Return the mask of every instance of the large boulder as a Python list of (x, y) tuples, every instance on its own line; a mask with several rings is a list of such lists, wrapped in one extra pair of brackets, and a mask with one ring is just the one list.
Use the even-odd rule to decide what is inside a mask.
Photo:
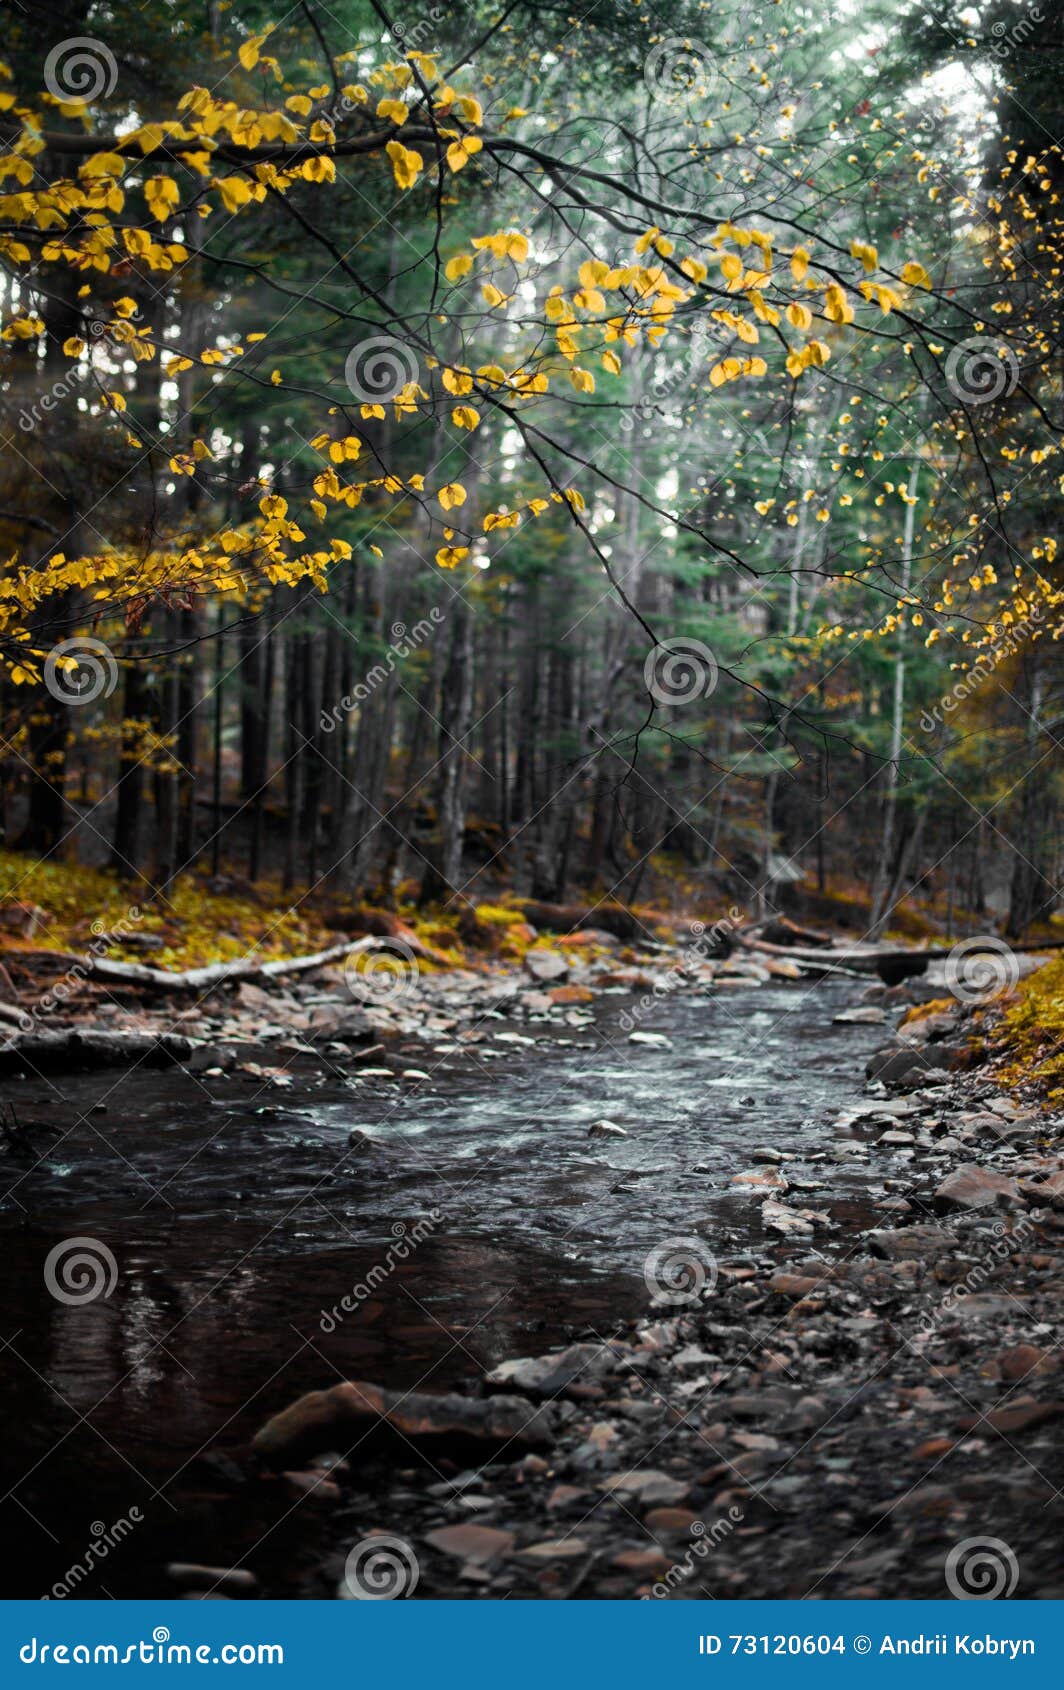
[(388, 1388), (357, 1380), (303, 1396), (267, 1422), (254, 1437), (251, 1448), (268, 1467), (280, 1470), (329, 1450), (342, 1449), (372, 1430), (392, 1431), (413, 1442), (473, 1443), (499, 1449), (508, 1445), (516, 1455), (552, 1442), (558, 1413), (548, 1405), (536, 1406), (523, 1397), (497, 1396), (484, 1400), (451, 1395), (437, 1396)]

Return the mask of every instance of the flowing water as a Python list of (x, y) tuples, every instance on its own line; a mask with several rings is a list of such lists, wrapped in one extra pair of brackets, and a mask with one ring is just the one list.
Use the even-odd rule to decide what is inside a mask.
[[(669, 1238), (699, 1236), (718, 1257), (770, 1252), (754, 1198), (728, 1187), (758, 1145), (800, 1152), (787, 1174), (844, 1228), (867, 1223), (867, 1186), (857, 1172), (830, 1167), (830, 1202), (817, 1188), (835, 1114), (859, 1095), (864, 1059), (883, 1039), (883, 1028), (830, 1023), (861, 992), (859, 983), (774, 984), (659, 1001), (639, 1028), (666, 1036), (664, 1045), (631, 1045), (618, 1022), (630, 999), (598, 1001), (593, 1026), (561, 1029), (494, 1018), (482, 1023), (491, 1037), (471, 1050), (419, 1054), (423, 1078), (320, 1081), (309, 1067), (287, 1092), (236, 1075), (204, 1085), (177, 1071), (25, 1080), (4, 1087), (17, 1127), (0, 1162), (5, 1525), (19, 1552), (3, 1596), (44, 1594), (95, 1544), (110, 1550), (69, 1592), (84, 1597), (165, 1592), (160, 1563), (173, 1559), (226, 1563), (245, 1553), (273, 1593), (296, 1593), (322, 1533), (313, 1506), (298, 1506), (283, 1481), (249, 1484), (237, 1455), (261, 1421), (301, 1393), (348, 1377), (439, 1391), (510, 1355), (537, 1353), (580, 1331), (604, 1332), (647, 1305), (644, 1260)], [(103, 1264), (106, 1293), (84, 1302), (57, 1299), (46, 1281), (49, 1252), (85, 1238)], [(605, 1116), (626, 1129), (626, 1138), (588, 1137), (589, 1124)], [(111, 1551), (112, 1527), (134, 1510), (133, 1527)]]

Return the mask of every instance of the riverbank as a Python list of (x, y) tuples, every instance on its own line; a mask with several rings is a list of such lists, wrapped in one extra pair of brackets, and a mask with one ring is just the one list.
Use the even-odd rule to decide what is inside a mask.
[[(24, 1079), (9, 1087), (17, 1118), (6, 1140), (12, 1203), (114, 1247), (116, 1294), (41, 1318), (50, 1341), (28, 1360), (149, 1479), (133, 1574), (108, 1573), (138, 1593), (342, 1595), (394, 1556), (417, 1571), (416, 1595), (630, 1596), (942, 1594), (942, 1550), (988, 1530), (1033, 1570), (1018, 1594), (1053, 1594), (1055, 1504), (1033, 1506), (1054, 1474), (1057, 1129), (964, 1068), (972, 1019), (937, 983), (799, 985), (785, 959), (709, 958), (700, 947), (634, 946), (603, 933), (539, 945), (517, 966), (459, 973), (407, 969), (400, 990), (342, 967), (267, 989), (244, 982), (198, 1004), (116, 1005), (113, 1017), (195, 1041), (164, 1070), (102, 1071)], [(90, 1438), (84, 1507), (105, 1522), (125, 1512), (132, 1494), (129, 1467), (96, 1484)], [(51, 1527), (50, 1449), (43, 1428), (35, 1480), (18, 1494)], [(952, 1170), (974, 1162), (992, 1177), (937, 1196)], [(285, 1419), (286, 1402), (358, 1380), (336, 1396)], [(74, 1113), (61, 1131), (45, 1114), (58, 1091)], [(14, 1312), (37, 1294), (21, 1283), (6, 1300)], [(864, 1064), (883, 1078), (858, 1095)]]

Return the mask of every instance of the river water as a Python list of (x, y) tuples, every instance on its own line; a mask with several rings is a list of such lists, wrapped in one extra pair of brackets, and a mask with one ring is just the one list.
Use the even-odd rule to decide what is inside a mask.
[[(261, 1421), (301, 1393), (351, 1377), (435, 1391), (468, 1379), (507, 1356), (535, 1353), (584, 1330), (603, 1331), (646, 1307), (645, 1258), (672, 1237), (701, 1237), (720, 1258), (772, 1254), (755, 1199), (728, 1186), (759, 1145), (796, 1153), (787, 1176), (844, 1231), (869, 1223), (867, 1178), (845, 1164), (822, 1171), (837, 1113), (859, 1096), (865, 1056), (885, 1040), (882, 1027), (831, 1024), (833, 1015), (860, 996), (858, 981), (737, 987), (657, 1002), (639, 1030), (663, 1035), (662, 1045), (630, 1044), (619, 1018), (631, 1000), (599, 999), (592, 1026), (560, 1029), (489, 1019), (490, 1039), (470, 1049), (422, 1053), (406, 1079), (319, 1080), (310, 1067), (283, 1093), (243, 1076), (202, 1083), (176, 1071), (24, 1080), (4, 1087), (18, 1129), (0, 1162), (0, 1296), (4, 1394), (3, 1485), (8, 1542), (20, 1546), (3, 1595), (44, 1595), (124, 1518), (135, 1524), (75, 1587), (78, 1597), (166, 1594), (161, 1565), (173, 1559), (225, 1564), (245, 1554), (271, 1594), (298, 1594), (325, 1528), (313, 1505), (298, 1506), (283, 1481), (248, 1484), (239, 1454)], [(83, 1303), (58, 1300), (45, 1281), (48, 1254), (74, 1238), (88, 1238), (105, 1264), (108, 1292)], [(588, 1125), (605, 1116), (627, 1130), (624, 1138), (589, 1138)]]

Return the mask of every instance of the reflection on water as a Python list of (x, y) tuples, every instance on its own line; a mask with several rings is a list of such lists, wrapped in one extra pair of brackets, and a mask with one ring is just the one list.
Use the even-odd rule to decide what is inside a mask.
[[(20, 1552), (3, 1595), (42, 1595), (132, 1506), (144, 1521), (75, 1588), (79, 1597), (163, 1593), (160, 1563), (172, 1558), (225, 1563), (246, 1553), (268, 1589), (294, 1593), (313, 1564), (321, 1531), (289, 1483), (249, 1481), (243, 1451), (260, 1421), (299, 1394), (350, 1376), (439, 1390), (509, 1355), (537, 1351), (575, 1331), (602, 1331), (643, 1306), (642, 1260), (665, 1237), (699, 1231), (721, 1252), (765, 1246), (754, 1202), (727, 1187), (758, 1143), (815, 1153), (832, 1135), (825, 1116), (855, 1095), (863, 1054), (883, 1038), (880, 1029), (828, 1025), (853, 988), (836, 985), (663, 1002), (649, 1027), (669, 1033), (670, 1048), (632, 1048), (609, 1014), (568, 1041), (544, 1038), (533, 1048), (498, 1043), (493, 1063), (468, 1055), (428, 1081), (309, 1084), (282, 1095), (234, 1078), (215, 1086), (215, 1101), (183, 1074), (95, 1075), (8, 1087), (25, 1131), (4, 1157), (2, 1235), (5, 1526)], [(57, 1302), (44, 1284), (43, 1263), (57, 1240), (94, 1237), (112, 1251), (119, 1272), (112, 1294), (84, 1304)], [(604, 1115), (628, 1129), (626, 1139), (588, 1140), (587, 1126)], [(430, 1073), (439, 1059), (420, 1050), (417, 1066)], [(347, 1149), (353, 1127), (373, 1141)], [(793, 1170), (815, 1177), (816, 1160)]]

